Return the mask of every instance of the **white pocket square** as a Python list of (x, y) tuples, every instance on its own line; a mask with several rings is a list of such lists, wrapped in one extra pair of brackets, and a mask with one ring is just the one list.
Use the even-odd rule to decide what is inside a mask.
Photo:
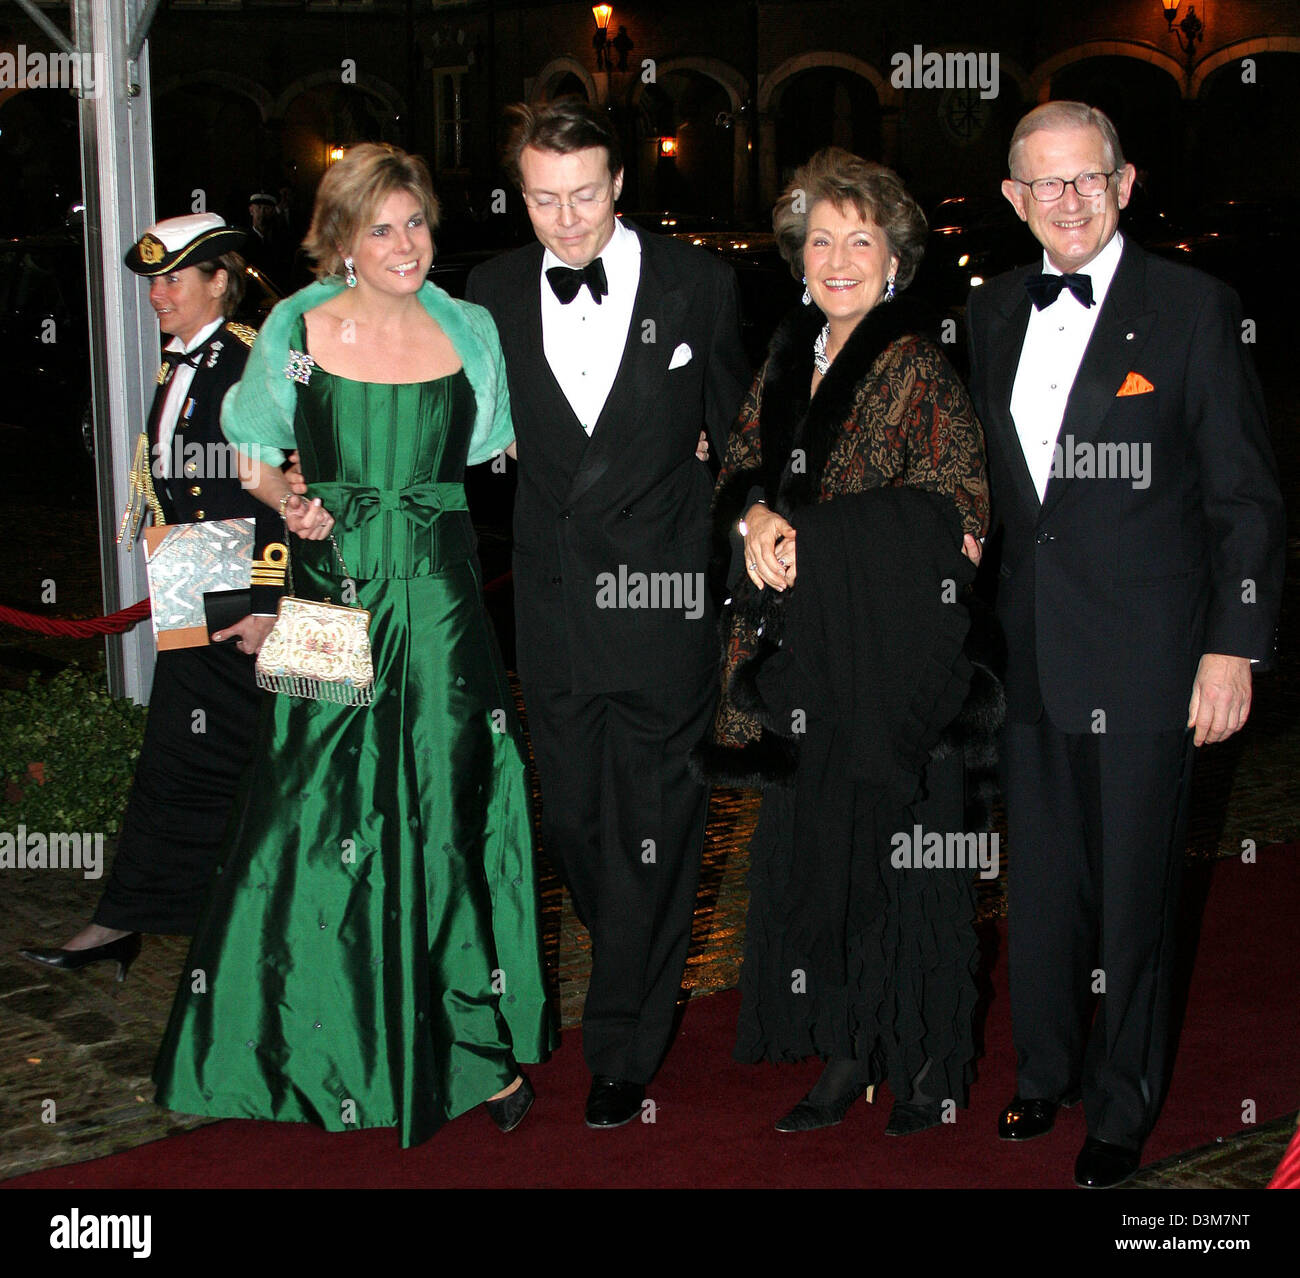
[(675, 348), (670, 361), (669, 371), (685, 365), (692, 359), (692, 351), (688, 344), (682, 343)]

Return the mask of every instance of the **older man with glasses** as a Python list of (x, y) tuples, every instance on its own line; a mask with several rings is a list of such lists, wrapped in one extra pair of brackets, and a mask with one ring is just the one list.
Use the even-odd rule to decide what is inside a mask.
[(995, 533), (1001, 539), (996, 606), (1008, 639), (1007, 716), (1002, 758), (1008, 819), (1011, 1012), (1017, 1056), (1017, 1094), (999, 1119), (1003, 1140), (1026, 1140), (1048, 1132), (1060, 1106), (1083, 1100), (1088, 1135), (1075, 1165), (1076, 1185), (1107, 1188), (1132, 1176), (1163, 1099), (1172, 1065), (1174, 929), (1194, 748), (1224, 740), (1247, 722), (1253, 665), (1273, 652), (1284, 565), (1284, 515), (1258, 381), (1241, 339), (1240, 303), (1232, 290), (1205, 275), (1147, 254), (1117, 229), (1135, 180), (1110, 119), (1083, 103), (1049, 102), (1029, 113), (1014, 131), (1003, 193), (1043, 247), (1042, 265), (1010, 272), (972, 291), (969, 304), (972, 396), (986, 432)]

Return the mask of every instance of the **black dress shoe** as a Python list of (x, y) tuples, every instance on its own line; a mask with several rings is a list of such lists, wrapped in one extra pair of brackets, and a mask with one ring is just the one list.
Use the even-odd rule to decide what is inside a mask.
[(1074, 1106), (1079, 1100), (1079, 1093), (1072, 1093), (1058, 1101), (1042, 1099), (1023, 1099), (1017, 1095), (1001, 1113), (998, 1124), (998, 1135), (1002, 1140), (1021, 1141), (1037, 1138), (1049, 1132), (1053, 1127), (1058, 1108)]
[(139, 932), (132, 932), (111, 942), (95, 947), (77, 950), (61, 948), (49, 950), (24, 949), (19, 951), (21, 956), (40, 965), (61, 970), (74, 971), (99, 961), (116, 961), (118, 965), (117, 981), (124, 981), (129, 967), (141, 951), (141, 937)]
[(1133, 1149), (1088, 1137), (1076, 1161), (1074, 1176), (1076, 1186), (1083, 1188), (1110, 1188), (1123, 1183), (1133, 1176), (1140, 1166), (1140, 1149)]
[(521, 1123), (535, 1100), (535, 1093), (527, 1076), (520, 1073), (521, 1083), (513, 1092), (494, 1100), (486, 1100), (485, 1105), (489, 1115), (495, 1125), (503, 1132), (512, 1131)]
[(644, 1084), (630, 1082), (597, 1074), (593, 1079), (586, 1104), (585, 1119), (587, 1127), (598, 1129), (615, 1128), (623, 1125), (639, 1115), (645, 1094)]

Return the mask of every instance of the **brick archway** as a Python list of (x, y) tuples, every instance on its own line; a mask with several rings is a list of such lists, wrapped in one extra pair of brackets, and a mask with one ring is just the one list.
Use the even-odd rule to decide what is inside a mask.
[(581, 81), (586, 92), (588, 102), (594, 105), (598, 102), (597, 86), (591, 74), (583, 64), (576, 59), (568, 56), (561, 56), (548, 61), (537, 74), (529, 98), (531, 104), (536, 105), (548, 100), (554, 89), (567, 75), (571, 74)]
[(812, 51), (788, 59), (767, 75), (761, 77), (757, 95), (757, 104), (760, 114), (770, 111), (782, 85), (801, 72), (816, 69), (842, 69), (858, 75), (871, 84), (882, 107), (896, 107), (896, 92), (885, 77), (872, 65), (849, 54), (827, 51)]
[(1033, 99), (1039, 103), (1049, 100), (1051, 79), (1060, 69), (1075, 63), (1101, 57), (1121, 57), (1147, 63), (1171, 76), (1181, 94), (1184, 90), (1184, 68), (1179, 60), (1146, 44), (1131, 41), (1097, 40), (1086, 42), (1062, 51), (1041, 63), (1031, 73), (1029, 85)]
[(1191, 97), (1199, 97), (1209, 77), (1223, 66), (1255, 54), (1268, 53), (1289, 53), (1300, 54), (1300, 37), (1275, 36), (1249, 39), (1226, 46), (1203, 58), (1197, 65), (1193, 73), (1191, 88)]
[(213, 85), (250, 100), (255, 104), (263, 125), (269, 120), (274, 110), (274, 100), (269, 92), (260, 84), (246, 77), (217, 69), (206, 69), (183, 75), (171, 76), (153, 86), (152, 92), (155, 98), (160, 98), (174, 91), (200, 85)]

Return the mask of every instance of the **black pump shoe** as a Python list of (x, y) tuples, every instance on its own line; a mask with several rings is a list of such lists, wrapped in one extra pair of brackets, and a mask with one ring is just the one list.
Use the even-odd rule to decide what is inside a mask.
[(74, 971), (100, 961), (116, 961), (118, 965), (117, 981), (121, 982), (125, 980), (129, 968), (141, 951), (141, 935), (137, 932), (132, 932), (111, 942), (95, 947), (77, 950), (61, 948), (47, 950), (25, 949), (20, 951), (21, 956), (43, 966), (68, 971)]
[(869, 1065), (855, 1061), (836, 1059), (828, 1062), (818, 1083), (795, 1107), (775, 1124), (776, 1130), (783, 1132), (811, 1131), (840, 1124), (857, 1098), (865, 1094), (866, 1103), (872, 1103), (876, 1084), (868, 1081), (871, 1071)]
[(535, 1093), (527, 1076), (520, 1073), (521, 1084), (507, 1095), (494, 1100), (489, 1100), (485, 1102), (488, 1113), (494, 1124), (503, 1132), (513, 1131), (521, 1122), (531, 1107), (535, 1098)]
[(896, 1136), (909, 1135), (942, 1124), (942, 1111), (941, 1104), (938, 1100), (926, 1102), (922, 1104), (896, 1101), (892, 1108), (885, 1131), (885, 1135)]

